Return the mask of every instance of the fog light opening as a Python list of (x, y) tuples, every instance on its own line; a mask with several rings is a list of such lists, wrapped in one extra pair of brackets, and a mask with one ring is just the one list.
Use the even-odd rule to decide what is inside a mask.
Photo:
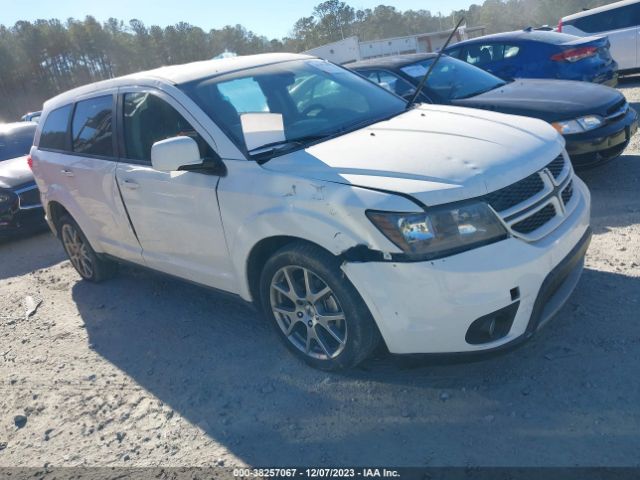
[(509, 333), (519, 306), (519, 302), (516, 302), (504, 308), (492, 313), (479, 318), (474, 321), (469, 328), (466, 334), (465, 339), (467, 343), (475, 345), (493, 342), (502, 338)]

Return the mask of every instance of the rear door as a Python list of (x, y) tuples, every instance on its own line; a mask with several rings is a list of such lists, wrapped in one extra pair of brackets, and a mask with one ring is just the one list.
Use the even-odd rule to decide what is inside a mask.
[(132, 224), (142, 247), (143, 258), (149, 267), (199, 283), (229, 291), (236, 291), (219, 209), (217, 195), (218, 176), (190, 171), (160, 172), (151, 166), (151, 147), (157, 141), (177, 136), (190, 136), (196, 140), (203, 158), (211, 156), (213, 140), (205, 140), (206, 132), (201, 128), (181, 105), (164, 92), (146, 88), (129, 87), (120, 89), (118, 113), (119, 123), (119, 142), (122, 152), (116, 176)]
[(60, 199), (89, 238), (96, 250), (135, 262), (142, 262), (141, 249), (128, 222), (115, 180), (116, 157), (113, 112), (115, 105), (115, 91), (107, 91), (97, 96), (81, 98), (74, 104), (66, 105), (49, 113), (44, 123), (35, 155), (38, 169), (47, 189), (61, 190), (53, 196)]
[(607, 35), (611, 44), (610, 52), (613, 58), (618, 64), (620, 70), (634, 69), (640, 66), (638, 55), (640, 28), (640, 3), (636, 3), (570, 20), (563, 24), (563, 32), (582, 36), (599, 35)]

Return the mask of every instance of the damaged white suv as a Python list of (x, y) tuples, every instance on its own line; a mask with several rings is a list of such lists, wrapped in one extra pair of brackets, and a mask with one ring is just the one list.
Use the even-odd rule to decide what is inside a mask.
[(407, 110), (405, 101), (349, 71), (318, 59), (294, 54), (273, 54), (208, 61), (164, 68), (82, 87), (47, 101), (30, 157), (50, 226), (60, 238), (76, 270), (88, 281), (107, 279), (117, 261), (131, 262), (238, 295), (258, 305), (291, 350), (317, 368), (336, 369), (354, 366), (366, 358), (382, 340), (393, 353), (468, 352), (500, 348), (529, 337), (559, 309), (578, 282), (590, 237), (589, 220), (590, 198), (587, 188), (573, 173), (561, 136), (544, 121), (462, 108), (420, 105)]

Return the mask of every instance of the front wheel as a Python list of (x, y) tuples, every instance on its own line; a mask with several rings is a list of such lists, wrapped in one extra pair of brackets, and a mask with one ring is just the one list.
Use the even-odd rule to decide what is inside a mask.
[(380, 342), (380, 334), (370, 313), (357, 291), (341, 271), (339, 260), (318, 247), (302, 243), (285, 246), (268, 260), (261, 275), (261, 302), (264, 313), (272, 320), (280, 337), (291, 351), (314, 367), (325, 370), (338, 370), (353, 367), (367, 358)]
[(58, 225), (59, 236), (65, 250), (73, 266), (83, 279), (97, 283), (109, 278), (114, 274), (116, 267), (114, 262), (104, 259), (98, 256), (89, 243), (86, 237), (76, 222), (69, 215), (65, 215), (60, 218)]

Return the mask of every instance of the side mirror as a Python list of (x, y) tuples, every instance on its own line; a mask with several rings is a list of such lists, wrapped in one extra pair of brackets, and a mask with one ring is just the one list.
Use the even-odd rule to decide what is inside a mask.
[(158, 171), (169, 172), (180, 170), (183, 167), (202, 165), (203, 161), (200, 156), (198, 146), (195, 140), (189, 137), (183, 136), (179, 136), (166, 139), (153, 144), (151, 150), (151, 159), (152, 167)]

